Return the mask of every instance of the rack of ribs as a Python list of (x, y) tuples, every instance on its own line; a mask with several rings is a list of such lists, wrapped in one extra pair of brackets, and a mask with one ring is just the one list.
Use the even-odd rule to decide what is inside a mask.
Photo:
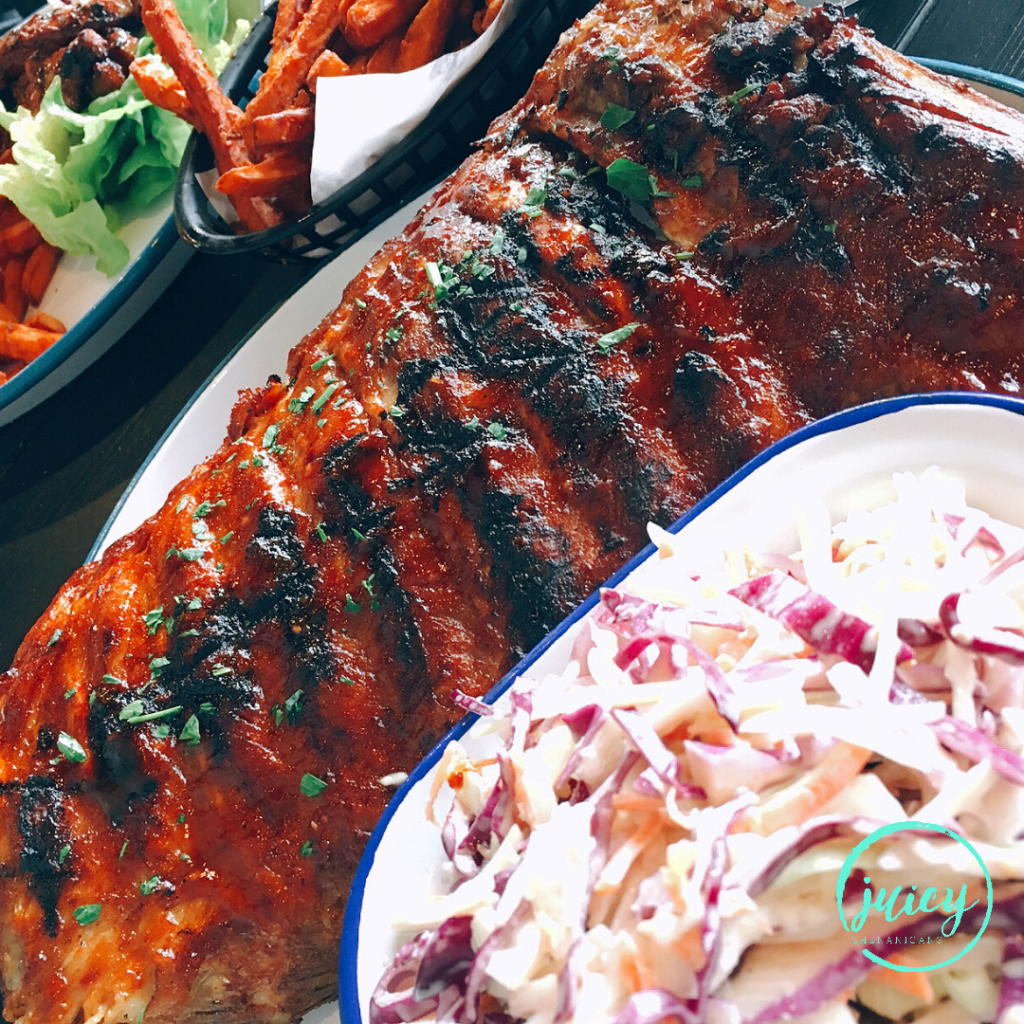
[(644, 544), (646, 522), (668, 523), (756, 452), (805, 422), (853, 403), (913, 390), (978, 389), (1016, 393), (1022, 378), (1024, 118), (885, 49), (839, 10), (721, 0), (605, 0), (566, 34), (528, 92), (415, 218), (349, 285), (336, 311), (292, 350), (281, 378), (241, 395), (223, 445), (171, 491), (162, 510), (68, 581), (0, 679), (0, 978), (4, 1019), (17, 1024), (288, 1022), (332, 995), (340, 916), (360, 849), (390, 795), (384, 777), (411, 768), (459, 714), (450, 693), (481, 694), (589, 592)]

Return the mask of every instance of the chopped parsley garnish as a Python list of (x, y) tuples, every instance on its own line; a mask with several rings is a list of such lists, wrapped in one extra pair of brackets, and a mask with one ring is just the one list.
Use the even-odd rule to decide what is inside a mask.
[(600, 336), (597, 340), (597, 344), (603, 354), (607, 354), (614, 345), (629, 338), (639, 326), (639, 322), (633, 322), (623, 327)]
[(299, 395), (291, 399), (288, 404), (289, 411), (296, 414), (301, 413), (306, 407), (317, 391), (313, 386), (306, 386)]
[(367, 305), (365, 301), (361, 298), (357, 298), (353, 301), (357, 307), (361, 309), (366, 309)]
[(289, 724), (294, 724), (297, 720), (303, 709), (302, 699), (304, 690), (298, 689), (284, 702), (283, 706), (275, 705), (274, 709), (276, 724), (280, 725), (282, 721), (286, 718)]
[(530, 190), (522, 204), (516, 212), (522, 213), (526, 213), (528, 217), (532, 219), (540, 216), (543, 212), (543, 207), (547, 197), (547, 187), (534, 186)]
[(609, 61), (609, 70), (614, 73), (618, 70), (621, 61), (624, 55), (622, 49), (616, 43), (608, 47), (601, 55), (601, 59)]
[(347, 685), (352, 686), (356, 685), (355, 680), (343, 674), (339, 675), (339, 680)]
[(327, 542), (328, 538), (323, 528), (323, 523), (321, 522), (315, 527), (314, 531), (322, 543), (323, 542)]
[(67, 844), (62, 847), (58, 853), (58, 864), (62, 865), (71, 851), (71, 846)]
[(328, 355), (320, 358), (313, 362), (311, 366), (311, 370), (317, 370), (327, 364), (334, 365), (334, 356)]
[(77, 692), (76, 688), (71, 688), (64, 692), (64, 699), (67, 700), (71, 699)]
[(621, 106), (615, 103), (610, 102), (601, 116), (600, 121), (601, 126), (612, 131), (616, 130), (628, 123), (635, 117), (635, 111)]
[[(142, 617), (147, 629), (149, 635), (155, 635), (158, 629), (168, 621), (173, 624), (173, 619), (165, 620), (163, 613), (163, 604), (145, 613)], [(168, 626), (169, 633), (172, 626)]]
[(521, 301), (517, 301), (509, 304), (509, 310), (514, 313), (519, 313), (522, 311), (523, 305)]
[(281, 425), (279, 422), (268, 426), (264, 434), (262, 442), (262, 448), (274, 452), (278, 452), (283, 451), (282, 446), (278, 445), (277, 440)]
[(214, 540), (214, 536), (204, 519), (193, 520), (192, 527), (192, 531), (196, 540), (200, 542), (206, 542)]
[(77, 907), (73, 912), (76, 922), (80, 925), (84, 926), (95, 922), (100, 918), (102, 910), (102, 904), (89, 904)]
[(187, 504), (188, 496), (186, 495), (181, 498), (178, 503), (176, 507), (176, 512), (178, 513), (182, 512)]
[(313, 846), (311, 840), (307, 839), (301, 848), (300, 853), (301, 857), (306, 858), (310, 857), (313, 852)]
[(366, 536), (362, 532), (355, 528), (351, 528), (351, 531), (354, 537), (361, 542), (366, 541)]
[(170, 726), (166, 724), (156, 724), (151, 730), (154, 737), (158, 739), (165, 739), (169, 737), (171, 732)]
[(87, 757), (86, 753), (80, 743), (67, 733), (62, 731), (59, 735), (57, 741), (57, 745), (58, 749), (65, 759), (70, 762), (79, 763), (86, 761)]
[(573, 168), (568, 166), (563, 166), (555, 172), (557, 176), (563, 177), (572, 180), (578, 180), (579, 176)]
[(129, 840), (125, 839), (119, 852), (118, 859), (118, 865), (122, 862), (125, 854), (129, 845)]
[(361, 612), (362, 606), (361, 604), (354, 601), (350, 594), (346, 593), (346, 597), (345, 610), (352, 613), (357, 614)]
[(674, 258), (683, 262), (691, 260), (695, 254), (693, 251), (682, 251), (673, 254)]
[(831, 234), (835, 234), (838, 225), (838, 221), (834, 221), (824, 226), (824, 232)]
[(405, 416), (405, 412), (399, 405), (393, 405), (389, 411), (389, 415), (394, 419), (400, 419)]
[(155, 875), (150, 878), (141, 882), (139, 886), (141, 895), (148, 896), (157, 890), (161, 886), (163, 881), (160, 875)]
[(500, 441), (505, 439), (507, 435), (507, 430), (505, 426), (499, 422), (493, 421), (486, 426), (488, 431), (495, 439)]
[(500, 226), (496, 231), (488, 247), (489, 253), (493, 255), (500, 254), (504, 246), (505, 240), (505, 232)]
[(212, 713), (214, 710), (214, 705), (210, 702), (206, 701), (201, 703), (198, 709), (200, 713)]
[(471, 429), (476, 429), (481, 425), (480, 422), (479, 417), (474, 415), (471, 420), (466, 423), (467, 427)]
[(726, 98), (732, 105), (734, 109), (738, 111), (741, 107), (739, 101), (762, 87), (762, 83), (757, 82), (746, 85)]
[(255, 468), (262, 468), (265, 464), (265, 459), (264, 461), (260, 455), (254, 455), (252, 461), (252, 466)]
[(168, 550), (165, 558), (168, 559), (174, 556), (186, 561), (191, 562), (197, 561), (207, 554), (207, 549), (201, 548), (195, 548), (179, 549), (173, 545)]
[(327, 782), (309, 773), (305, 773), (300, 782), (300, 792), (304, 795), (310, 797), (316, 797), (320, 795), (327, 786)]
[(226, 543), (229, 540), (234, 536), (235, 531), (231, 530), (226, 533), (220, 537), (219, 542), (222, 544)]
[(659, 191), (655, 177), (646, 167), (627, 158), (619, 157), (606, 168), (606, 176), (608, 185), (621, 193), (632, 201), (642, 205), (656, 197), (663, 197), (671, 194)]
[(62, 634), (62, 630), (58, 628), (59, 629), (55, 629), (48, 642), (46, 647), (52, 647), (58, 640)]
[(158, 678), (162, 672), (170, 663), (170, 659), (160, 656), (150, 659), (150, 671), (151, 675), (154, 679)]
[(395, 342), (402, 338), (402, 332), (401, 328), (396, 326), (388, 329), (385, 333), (386, 339), (390, 341)]
[(178, 824), (184, 824), (186, 819), (185, 814), (180, 812), (177, 821)]
[(598, 223), (594, 223), (590, 225), (589, 229), (591, 232), (603, 235), (608, 234), (604, 226)]
[(187, 720), (178, 738), (187, 745), (198, 745), (201, 741), (201, 736), (199, 723), (196, 715), (192, 714)]
[(318, 413), (339, 387), (339, 383), (335, 381), (329, 384), (313, 404), (311, 408), (314, 413)]
[(125, 715), (125, 712), (133, 708), (133, 705), (138, 704), (141, 706), (140, 702), (132, 702), (118, 715), (129, 724), (141, 724), (170, 717), (180, 713), (184, 709), (180, 704), (172, 707), (149, 713), (139, 713), (136, 711), (129, 715)]
[(211, 675), (214, 677), (219, 677), (233, 673), (233, 669), (231, 667), (219, 664), (214, 664), (211, 670)]
[(110, 674), (103, 674), (102, 681), (109, 684), (118, 685), (126, 685), (122, 679)]
[(681, 180), (680, 184), (686, 188), (698, 188), (702, 187), (704, 183), (702, 175), (696, 173)]

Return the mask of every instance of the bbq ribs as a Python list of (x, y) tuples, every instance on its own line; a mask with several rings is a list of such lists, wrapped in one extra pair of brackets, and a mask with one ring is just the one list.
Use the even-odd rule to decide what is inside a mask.
[(346, 889), (363, 843), (389, 796), (382, 777), (411, 767), (457, 716), (450, 691), (483, 692), (568, 611), (643, 544), (647, 521), (669, 522), (749, 457), (802, 423), (847, 405), (900, 392), (949, 388), (1017, 392), (1024, 375), (1021, 335), (1024, 282), (1024, 118), (885, 49), (835, 7), (806, 12), (788, 3), (605, 1), (567, 33), (523, 100), (443, 186), (402, 236), (386, 245), (347, 289), (339, 308), (291, 352), (283, 379), (241, 395), (223, 446), (172, 490), (162, 510), (71, 579), (29, 635), (0, 686), (0, 985), (5, 1019), (22, 1024), (237, 1022), (287, 1022), (333, 994), (336, 944)]

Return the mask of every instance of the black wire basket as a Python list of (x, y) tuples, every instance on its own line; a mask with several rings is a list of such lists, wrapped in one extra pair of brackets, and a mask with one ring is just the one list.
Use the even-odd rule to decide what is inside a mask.
[[(522, 10), (481, 59), (419, 125), (374, 164), (333, 195), (292, 220), (258, 232), (239, 234), (214, 211), (196, 175), (215, 166), (206, 136), (194, 132), (187, 146), (175, 186), (175, 215), (180, 235), (199, 250), (223, 255), (258, 251), (276, 260), (297, 261), (321, 258), (349, 245), (449, 173), (465, 155), (495, 117), (517, 101), (565, 28), (591, 6), (592, 0), (527, 0)], [(220, 79), (227, 96), (242, 105), (253, 96), (261, 73), (266, 69), (276, 4), (264, 12)]]

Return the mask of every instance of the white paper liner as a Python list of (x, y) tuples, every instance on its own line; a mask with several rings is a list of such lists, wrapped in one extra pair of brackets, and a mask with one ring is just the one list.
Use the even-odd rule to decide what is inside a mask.
[(498, 17), (479, 38), (459, 51), (447, 54), (420, 68), (399, 74), (367, 74), (318, 79), (317, 85), (315, 130), (311, 172), (311, 191), (314, 204), (325, 200), (368, 168), (413, 130), (483, 56), (524, 5), (524, 0), (505, 0)]

